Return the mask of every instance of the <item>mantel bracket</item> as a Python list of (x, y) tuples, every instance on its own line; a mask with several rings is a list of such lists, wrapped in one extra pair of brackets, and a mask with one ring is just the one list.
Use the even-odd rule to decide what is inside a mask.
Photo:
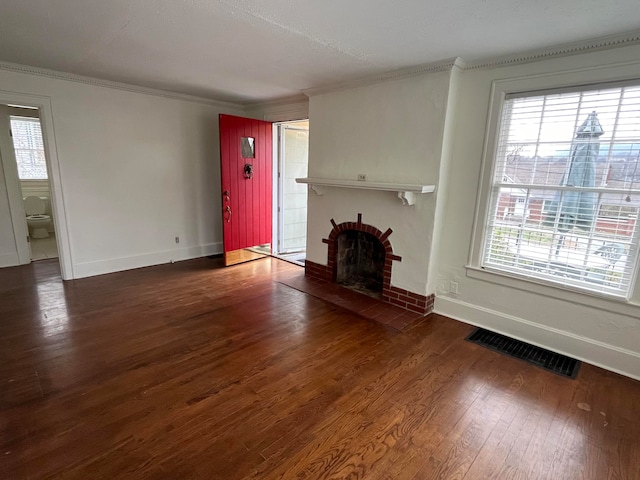
[(414, 192), (404, 191), (398, 191), (397, 194), (403, 205), (414, 205), (415, 203), (415, 194)]

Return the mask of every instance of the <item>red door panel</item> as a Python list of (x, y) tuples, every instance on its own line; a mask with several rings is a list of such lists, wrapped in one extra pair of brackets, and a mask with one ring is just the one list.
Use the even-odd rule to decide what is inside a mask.
[[(269, 122), (221, 114), (219, 118), (221, 162), (223, 233), (225, 264), (229, 265), (269, 255), (272, 232), (272, 124)], [(253, 142), (253, 158), (249, 148), (243, 149), (243, 142), (247, 146)]]

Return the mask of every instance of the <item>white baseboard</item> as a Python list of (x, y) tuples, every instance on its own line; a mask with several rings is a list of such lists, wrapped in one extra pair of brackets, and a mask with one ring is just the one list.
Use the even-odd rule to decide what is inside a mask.
[(82, 263), (75, 263), (73, 266), (73, 278), (77, 279), (81, 278), (127, 270), (202, 257), (212, 255), (223, 253), (222, 241), (216, 243), (152, 253), (148, 254)]
[(447, 297), (436, 297), (435, 301), (434, 312), (462, 322), (480, 327), (581, 360), (585, 362), (635, 379), (640, 381), (640, 353), (625, 349), (543, 325), (487, 308), (471, 304), (455, 299)]
[(18, 266), (20, 263), (17, 253), (13, 253), (11, 254), (6, 254), (0, 255), (0, 268), (8, 267), (13, 266)]

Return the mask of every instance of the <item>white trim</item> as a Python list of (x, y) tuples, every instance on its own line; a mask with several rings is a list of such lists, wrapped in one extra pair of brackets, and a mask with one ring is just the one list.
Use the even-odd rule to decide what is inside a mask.
[(135, 93), (157, 96), (166, 98), (211, 105), (226, 109), (243, 110), (243, 104), (239, 103), (224, 101), (213, 98), (207, 98), (164, 90), (97, 78), (37, 67), (0, 61), (0, 70), (22, 73), (85, 84)]
[(266, 110), (275, 109), (279, 107), (287, 107), (292, 105), (303, 104), (308, 103), (308, 98), (304, 94), (295, 95), (286, 97), (282, 97), (271, 100), (268, 100), (260, 102), (248, 103), (243, 106), (245, 110), (260, 109)]
[(291, 108), (287, 110), (279, 111), (271, 111), (266, 113), (262, 115), (262, 119), (266, 121), (277, 122), (283, 122), (298, 121), (307, 120), (309, 117), (309, 111), (308, 104)]
[(73, 262), (70, 244), (70, 238), (67, 220), (61, 172), (57, 154), (52, 109), (51, 98), (46, 96), (0, 91), (0, 104), (18, 104), (39, 109), (42, 132), (45, 146), (45, 150), (51, 195), (50, 199), (54, 220), (61, 275), (64, 280), (74, 279)]
[(6, 254), (0, 255), (0, 268), (16, 266), (19, 265), (19, 259), (17, 253), (13, 254)]
[[(455, 67), (464, 70), (485, 69), (506, 66), (525, 64), (547, 59), (610, 49), (624, 46), (640, 44), (640, 32), (634, 31), (615, 35), (608, 36), (510, 55), (466, 62), (458, 57), (395, 70), (382, 72), (350, 81), (321, 87), (315, 87), (301, 90), (306, 97), (337, 91), (428, 73), (450, 70)], [(301, 103), (303, 100), (300, 95), (296, 95), (258, 102), (234, 102), (180, 93), (176, 92), (65, 72), (9, 62), (0, 62), (0, 70), (29, 74), (131, 92), (212, 105), (222, 108), (238, 109), (245, 112), (274, 109), (294, 103)], [(300, 108), (289, 112), (283, 112), (265, 120), (278, 121), (295, 120), (308, 118), (308, 109), (305, 114)]]
[(223, 251), (222, 242), (216, 242), (204, 245), (175, 249), (152, 253), (132, 256), (80, 263), (74, 264), (75, 279), (123, 271), (133, 269), (192, 259), (212, 255), (221, 254)]
[[(303, 91), (307, 97), (364, 86), (391, 80), (406, 78), (426, 73), (451, 70), (457, 68), (463, 71), (467, 70), (486, 69), (532, 63), (544, 60), (640, 44), (640, 32), (636, 31), (602, 37), (509, 55), (467, 62), (458, 57), (397, 70), (382, 72), (378, 74), (359, 78), (351, 81), (324, 86), (305, 89)], [(246, 104), (244, 108), (248, 110), (258, 110), (297, 101), (298, 96)], [(275, 121), (302, 118), (304, 114), (298, 117), (282, 118), (264, 118)]]
[(72, 250), (70, 243), (70, 235), (66, 212), (66, 208), (61, 170), (58, 158), (51, 101), (50, 97), (35, 97), (33, 102), (40, 102), (36, 105), (31, 104), (30, 106), (39, 106), (41, 125), (45, 148), (45, 153), (51, 193), (50, 197), (57, 242), (62, 279), (67, 280), (74, 278)]
[[(308, 125), (308, 118), (300, 121), (277, 122), (274, 129), (278, 132), (277, 139), (278, 146), (277, 157), (277, 171), (274, 186), (277, 185), (274, 197), (277, 204), (276, 215), (274, 218), (274, 223), (275, 227), (273, 231), (278, 233), (273, 238), (279, 240), (274, 250), (272, 243), (272, 252), (280, 255), (284, 255), (292, 252), (292, 247), (285, 248), (284, 242), (285, 238), (285, 189), (286, 159), (286, 130), (291, 131), (306, 132), (308, 142), (309, 134), (309, 127), (294, 126), (298, 123), (306, 121)], [(306, 250), (306, 241), (303, 250)], [(293, 251), (301, 251), (294, 248)], [(308, 165), (308, 154), (307, 156), (307, 167)]]
[(282, 148), (280, 140), (281, 127), (281, 123), (274, 123), (272, 130), (272, 219), (272, 233), (271, 246), (272, 254), (278, 254), (281, 242), (280, 223), (280, 207), (282, 194), (280, 177), (281, 163), (281, 152)]
[(485, 59), (469, 62), (465, 65), (465, 70), (481, 69), (524, 64), (535, 62), (543, 60), (590, 52), (610, 49), (623, 46), (640, 44), (640, 32), (634, 31), (592, 39), (549, 47), (511, 55), (502, 56), (490, 59)]
[(439, 61), (425, 64), (396, 70), (383, 72), (373, 75), (364, 77), (354, 80), (321, 87), (306, 89), (302, 91), (309, 97), (317, 95), (351, 89), (392, 80), (398, 80), (408, 78), (427, 73), (444, 72), (450, 71), (454, 68), (465, 69), (465, 62), (460, 57), (455, 57)]
[(491, 330), (583, 361), (602, 368), (636, 379), (640, 381), (640, 357), (639, 353), (564, 331), (545, 326), (494, 310), (467, 303), (453, 298), (436, 296), (433, 312), (462, 322)]
[(432, 193), (435, 189), (435, 185), (429, 185), (407, 184), (379, 182), (359, 181), (340, 179), (332, 179), (307, 177), (309, 178), (296, 178), (296, 183), (312, 184), (322, 186), (341, 187), (348, 188), (374, 190), (395, 191), (404, 191), (418, 193)]
[(491, 84), (490, 97), (490, 102), (487, 116), (482, 155), (477, 185), (477, 193), (471, 233), (468, 265), (480, 265), (481, 253), (484, 249), (486, 233), (486, 220), (489, 214), (490, 184), (494, 161), (494, 153), (496, 149), (498, 140), (498, 125), (500, 115), (493, 112), (500, 112), (504, 101), (505, 93), (501, 91), (496, 91), (496, 81)]
[(606, 312), (622, 315), (637, 319), (640, 311), (640, 303), (628, 300), (621, 296), (617, 297), (600, 295), (584, 290), (572, 290), (560, 287), (556, 284), (547, 283), (540, 279), (534, 278), (528, 278), (503, 271), (494, 271), (466, 265), (466, 277), (487, 282), (556, 299), (582, 306), (586, 306)]
[(294, 121), (309, 120), (309, 101), (307, 97), (301, 98), (297, 96), (294, 100), (290, 98), (284, 101), (274, 101), (254, 104), (244, 109), (245, 114), (251, 117), (257, 118), (275, 123), (279, 122), (284, 123)]
[[(522, 76), (495, 80), (491, 84), (490, 100), (487, 116), (486, 128), (482, 159), (477, 191), (476, 206), (471, 238), (467, 271), (471, 269), (480, 270), (482, 253), (486, 239), (486, 228), (489, 211), (493, 169), (498, 139), (498, 131), (502, 108), (506, 94), (513, 93), (552, 89), (589, 84), (597, 85), (640, 78), (638, 71), (640, 61), (607, 64), (542, 74)], [(632, 303), (640, 301), (640, 283), (633, 279), (629, 294)], [(586, 299), (589, 295), (586, 291), (583, 295)]]
[(385, 191), (395, 191), (403, 205), (411, 205), (415, 204), (415, 194), (430, 193), (435, 192), (435, 185), (426, 185), (404, 184), (373, 182), (338, 179), (310, 178), (295, 178), (296, 183), (309, 184), (309, 189), (317, 195), (322, 195), (326, 192), (324, 187), (332, 187), (358, 189)]

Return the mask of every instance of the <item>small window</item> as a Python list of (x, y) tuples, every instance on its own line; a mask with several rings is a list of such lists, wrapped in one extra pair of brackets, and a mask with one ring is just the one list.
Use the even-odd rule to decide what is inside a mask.
[(507, 95), (503, 103), (493, 168), (489, 206), (481, 258), (482, 268), (528, 277), (573, 289), (627, 297), (636, 274), (639, 230), (637, 223), (640, 206), (640, 81), (635, 85), (567, 90), (555, 92)]
[(241, 137), (241, 152), (242, 158), (255, 158), (255, 138), (251, 137)]
[(12, 138), (14, 146), (19, 178), (22, 180), (44, 180), (48, 179), (42, 133), (39, 119), (27, 117), (10, 116)]

